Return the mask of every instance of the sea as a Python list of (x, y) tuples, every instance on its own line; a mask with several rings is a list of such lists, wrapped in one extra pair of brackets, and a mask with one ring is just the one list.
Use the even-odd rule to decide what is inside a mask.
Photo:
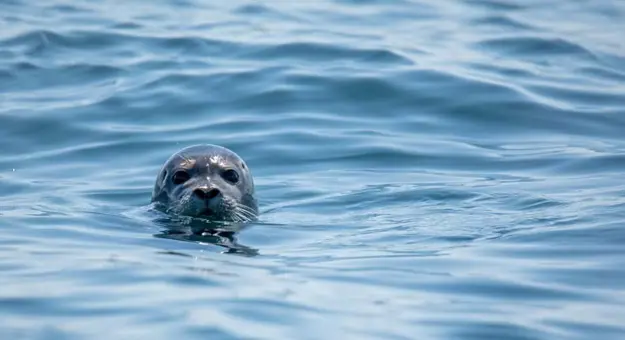
[[(625, 1), (621, 0), (236, 0), (220, 1), (198, 0), (0, 0), (0, 339), (504, 339), (508, 340), (625, 339)], [(160, 212), (150, 202), (158, 169), (178, 150), (195, 144), (215, 144), (234, 150), (252, 169), (260, 217), (226, 232), (198, 232), (189, 226), (204, 222)]]

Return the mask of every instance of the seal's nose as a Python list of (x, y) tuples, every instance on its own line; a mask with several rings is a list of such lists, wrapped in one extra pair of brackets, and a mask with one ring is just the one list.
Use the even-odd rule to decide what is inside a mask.
[(193, 192), (197, 197), (203, 200), (207, 200), (211, 199), (215, 197), (220, 193), (219, 189), (215, 188), (198, 188), (193, 191)]

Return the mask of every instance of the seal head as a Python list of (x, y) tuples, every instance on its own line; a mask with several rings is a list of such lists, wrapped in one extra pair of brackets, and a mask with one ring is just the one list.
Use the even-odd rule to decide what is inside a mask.
[(180, 215), (205, 218), (216, 221), (235, 222), (247, 222), (257, 219), (258, 210), (252, 174), (243, 160), (234, 152), (226, 148), (215, 145), (195, 145), (183, 149), (171, 156), (162, 167), (157, 177), (152, 194), (152, 202), (156, 202), (168, 212)]

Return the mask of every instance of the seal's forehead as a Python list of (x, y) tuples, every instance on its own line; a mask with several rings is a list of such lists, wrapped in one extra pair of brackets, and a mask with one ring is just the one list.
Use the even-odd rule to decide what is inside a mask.
[(217, 154), (209, 156), (209, 161), (212, 163), (218, 164), (222, 164), (226, 162), (226, 158), (221, 155), (218, 155)]
[(188, 169), (194, 168), (211, 167), (223, 167), (235, 164), (237, 163), (235, 158), (229, 155), (221, 153), (213, 153), (195, 154), (179, 153), (172, 160), (173, 161), (171, 165)]
[[(221, 166), (221, 167), (225, 166), (231, 162), (227, 157), (221, 154), (209, 154), (202, 157), (202, 159), (198, 162), (200, 162), (199, 166), (207, 166), (205, 167), (214, 166)], [(205, 164), (200, 164), (203, 163)]]
[(167, 163), (167, 167), (176, 168), (181, 168), (190, 169), (194, 167), (197, 163), (197, 159), (193, 157), (189, 157), (189, 156), (182, 153), (178, 153), (173, 155)]
[(193, 168), (196, 164), (198, 159), (182, 156), (179, 162), (179, 166), (186, 168)]

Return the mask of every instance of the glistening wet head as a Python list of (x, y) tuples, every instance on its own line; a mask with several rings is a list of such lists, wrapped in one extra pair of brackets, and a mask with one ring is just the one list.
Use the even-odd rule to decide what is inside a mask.
[(258, 211), (253, 179), (251, 172), (242, 159), (234, 152), (226, 148), (215, 145), (195, 145), (183, 149), (172, 155), (162, 167), (156, 179), (152, 196), (152, 202), (158, 202), (168, 213), (197, 217), (209, 217), (214, 220), (238, 222), (246, 222), (256, 219)]

